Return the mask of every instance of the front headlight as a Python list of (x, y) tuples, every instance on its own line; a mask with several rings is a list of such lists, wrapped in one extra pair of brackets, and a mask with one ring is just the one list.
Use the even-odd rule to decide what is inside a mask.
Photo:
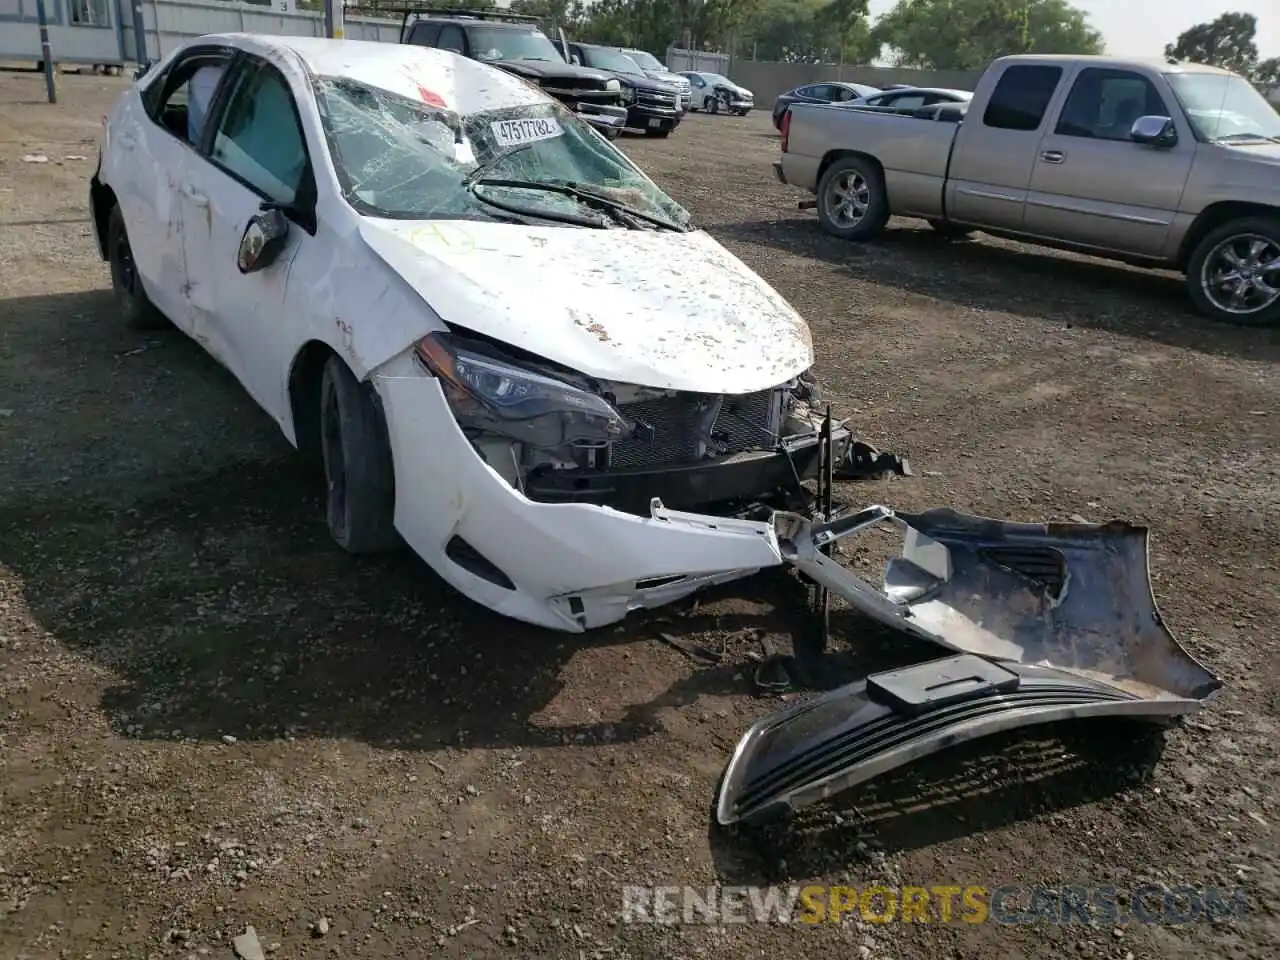
[(565, 382), (487, 354), (478, 344), (470, 344), (450, 335), (437, 333), (427, 336), (415, 345), (415, 354), (431, 374), (440, 380), (450, 407), (460, 426), (499, 434), (546, 450), (564, 446), (600, 446), (633, 434), (633, 428), (606, 399)]
[(629, 85), (625, 85), (621, 87), (620, 97), (623, 103), (630, 103), (634, 101), (636, 97), (635, 88)]

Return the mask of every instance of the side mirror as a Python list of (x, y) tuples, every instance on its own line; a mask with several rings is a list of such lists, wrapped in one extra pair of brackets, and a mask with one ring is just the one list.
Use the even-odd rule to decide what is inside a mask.
[(273, 207), (264, 210), (250, 219), (243, 234), (238, 253), (238, 268), (243, 275), (264, 269), (272, 264), (283, 250), (289, 231), (289, 221), (279, 209)]
[(1140, 117), (1133, 123), (1130, 133), (1130, 139), (1136, 143), (1165, 148), (1173, 146), (1177, 141), (1177, 135), (1176, 128), (1172, 119), (1164, 116), (1149, 115)]

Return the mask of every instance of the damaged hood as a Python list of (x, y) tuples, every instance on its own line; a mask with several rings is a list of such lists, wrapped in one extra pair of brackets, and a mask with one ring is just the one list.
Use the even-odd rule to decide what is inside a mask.
[(359, 232), (369, 247), (418, 292), (443, 322), (488, 336), (596, 378), (656, 388), (713, 393), (746, 393), (775, 387), (813, 365), (812, 339), (806, 323), (780, 295), (704, 231), (686, 233), (546, 227), (454, 220), (409, 221), (362, 218)]

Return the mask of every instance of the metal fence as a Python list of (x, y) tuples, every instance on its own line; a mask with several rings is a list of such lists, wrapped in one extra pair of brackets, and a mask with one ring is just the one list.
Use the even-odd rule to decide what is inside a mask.
[[(319, 12), (285, 9), (282, 0), (263, 4), (245, 3), (228, 0), (140, 0), (147, 59), (155, 60), (189, 38), (215, 33), (240, 32), (303, 36), (324, 36), (323, 15)], [(68, 63), (117, 64), (138, 60), (131, 0), (46, 0), (51, 45), (55, 61)], [(35, 0), (0, 0), (0, 59), (39, 61), (41, 54)], [(398, 42), (400, 22), (350, 14), (345, 19), (345, 35), (348, 39)]]
[(716, 73), (723, 73), (729, 69), (732, 58), (726, 54), (669, 47), (667, 51), (666, 61), (668, 69), (673, 72), (692, 71), (702, 71)]

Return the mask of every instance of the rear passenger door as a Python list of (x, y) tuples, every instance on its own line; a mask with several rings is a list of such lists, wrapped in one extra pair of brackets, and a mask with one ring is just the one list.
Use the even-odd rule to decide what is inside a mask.
[(948, 218), (979, 226), (1020, 231), (1024, 226), (1025, 209), (1037, 154), (1051, 108), (1059, 94), (1064, 71), (1060, 65), (1014, 63), (1004, 67), (980, 116), (970, 109), (957, 135), (946, 190), (946, 206)]
[(1140, 116), (1163, 116), (1182, 120), (1148, 77), (1128, 69), (1089, 67), (1079, 70), (1052, 129), (1045, 134), (1039, 145), (1026, 209), (1025, 230), (1046, 238), (1064, 240), (1110, 251), (1158, 257), (1163, 254), (1198, 146), (1189, 129), (1179, 129), (1178, 141), (1168, 148), (1138, 144), (1129, 139), (1133, 121)]

